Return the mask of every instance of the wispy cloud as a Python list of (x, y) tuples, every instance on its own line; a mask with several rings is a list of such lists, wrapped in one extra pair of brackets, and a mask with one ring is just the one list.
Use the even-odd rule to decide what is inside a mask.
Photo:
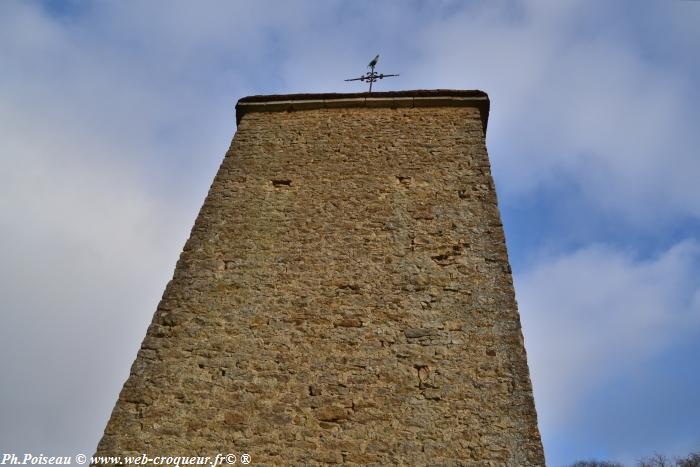
[[(686, 104), (700, 70), (686, 62), (671, 61), (646, 53), (637, 37), (621, 36), (617, 26), (619, 18), (611, 19), (614, 8), (598, 5), (593, 8), (582, 2), (557, 3), (523, 3), (515, 16), (510, 4), (462, 11), (446, 20), (428, 24), (418, 34), (423, 60), (416, 62), (408, 75), (418, 76), (417, 82), (438, 86), (464, 87), (467, 82), (488, 90), (492, 99), (492, 114), (489, 130), (490, 151), (504, 192), (515, 197), (559, 185), (563, 179), (572, 185), (598, 209), (613, 212), (639, 226), (662, 217), (667, 222), (669, 214), (699, 218), (700, 192), (691, 175), (700, 169), (700, 162), (692, 148), (700, 143), (693, 124), (700, 116), (696, 108)], [(656, 25), (680, 43), (669, 21)], [(689, 52), (689, 42), (683, 48)]]
[[(620, 251), (600, 244), (556, 257), (544, 259), (534, 268), (516, 278), (520, 306), (541, 427), (545, 437), (554, 437), (585, 417), (591, 417), (588, 404), (590, 395), (612, 384), (618, 375), (643, 372), (654, 359), (669, 348), (700, 337), (700, 248), (695, 241), (685, 241), (674, 246), (656, 258), (641, 260), (629, 251)], [(640, 399), (650, 398), (670, 381), (656, 381), (656, 385), (634, 388)], [(596, 411), (599, 424), (605, 425), (616, 402), (611, 401)], [(622, 431), (643, 432), (652, 429), (653, 425), (630, 425), (631, 420), (618, 422)], [(686, 445), (683, 449), (692, 449), (693, 445)], [(624, 446), (617, 446), (619, 453)]]

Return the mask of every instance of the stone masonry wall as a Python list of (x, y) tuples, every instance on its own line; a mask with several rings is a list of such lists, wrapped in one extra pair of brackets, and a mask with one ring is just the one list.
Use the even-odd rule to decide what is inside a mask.
[(243, 117), (161, 301), (98, 448), (98, 454), (186, 455), (248, 452), (254, 465), (376, 464), (434, 465), (545, 465), (504, 238), (478, 109), (470, 107), (426, 107), (422, 108), (343, 108), (280, 112), (250, 112)]

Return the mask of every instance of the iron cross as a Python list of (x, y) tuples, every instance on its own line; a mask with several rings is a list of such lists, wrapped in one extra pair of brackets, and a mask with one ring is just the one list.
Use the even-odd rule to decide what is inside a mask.
[(343, 81), (367, 81), (369, 84), (369, 93), (373, 92), (372, 91), (372, 84), (377, 81), (386, 77), (392, 77), (399, 76), (399, 74), (382, 74), (375, 72), (375, 67), (379, 59), (379, 55), (376, 55), (374, 59), (367, 65), (371, 70), (360, 77), (351, 79), (346, 79)]

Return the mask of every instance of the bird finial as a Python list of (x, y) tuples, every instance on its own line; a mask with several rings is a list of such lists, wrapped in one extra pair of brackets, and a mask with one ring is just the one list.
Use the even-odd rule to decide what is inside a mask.
[(368, 65), (369, 68), (373, 68), (375, 67), (377, 63), (379, 58), (379, 54), (377, 54)]

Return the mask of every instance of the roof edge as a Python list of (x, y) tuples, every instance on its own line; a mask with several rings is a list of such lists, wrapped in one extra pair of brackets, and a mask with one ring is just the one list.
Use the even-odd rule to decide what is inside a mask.
[(359, 107), (374, 108), (437, 107), (475, 107), (479, 109), (484, 130), (486, 132), (490, 107), (490, 100), (485, 92), (478, 90), (453, 90), (437, 89), (435, 90), (416, 90), (363, 93), (327, 93), (307, 94), (263, 95), (248, 96), (240, 99), (236, 105), (236, 121), (238, 125), (246, 113), (255, 112), (294, 111), (327, 108), (355, 108)]

